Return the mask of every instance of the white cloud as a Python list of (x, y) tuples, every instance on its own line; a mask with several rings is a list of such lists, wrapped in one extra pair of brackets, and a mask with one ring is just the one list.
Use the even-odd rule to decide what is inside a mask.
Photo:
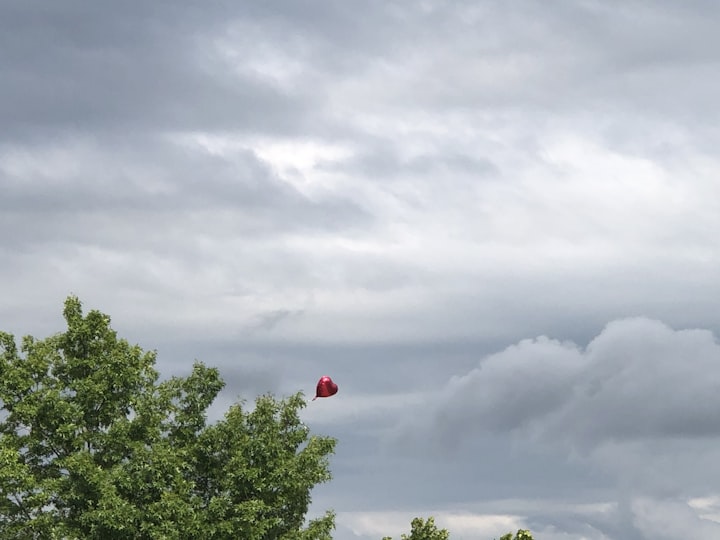
[(708, 496), (692, 498), (688, 501), (688, 505), (697, 511), (700, 518), (720, 523), (720, 496), (714, 495), (716, 496)]
[(685, 537), (702, 538), (713, 538), (720, 535), (720, 524), (700, 517), (687, 503), (674, 501), (663, 501), (641, 498), (633, 501), (632, 505), (636, 525), (648, 539), (667, 540), (674, 540)]

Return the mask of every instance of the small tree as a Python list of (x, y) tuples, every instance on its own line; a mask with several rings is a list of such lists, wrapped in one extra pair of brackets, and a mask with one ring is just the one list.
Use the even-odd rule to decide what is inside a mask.
[[(434, 522), (434, 517), (429, 517), (426, 521), (421, 518), (414, 518), (411, 523), (411, 530), (409, 535), (403, 534), (400, 540), (449, 540), (449, 532), (445, 529), (438, 529)], [(512, 532), (502, 536), (499, 540), (534, 540), (529, 531), (520, 529), (513, 538)], [(392, 537), (384, 537), (383, 540), (392, 540)]]
[[(403, 534), (401, 537), (402, 540), (448, 540), (449, 536), (449, 532), (445, 529), (438, 529), (434, 522), (434, 518), (430, 516), (427, 520), (417, 517), (411, 521), (411, 530), (409, 535)], [(392, 540), (392, 537), (384, 537), (383, 540)]]
[(159, 382), (154, 355), (117, 338), (106, 315), (94, 310), (83, 317), (80, 300), (70, 296), (65, 303), (66, 331), (43, 340), (24, 337), (19, 351), (12, 335), (0, 332), (0, 530), (4, 539), (164, 539), (329, 540), (335, 522), (332, 512), (304, 526), (312, 487), (330, 479), (328, 456), (334, 451), (335, 439), (311, 435), (297, 413), (307, 404), (300, 393), (280, 401), (267, 394), (257, 399), (253, 411), (247, 411), (239, 404), (232, 406), (222, 421), (207, 426), (206, 411), (224, 385), (217, 370), (196, 362), (190, 375)]
[(513, 538), (512, 533), (508, 533), (500, 538), (500, 540), (534, 540), (529, 530), (525, 530), (519, 529)]

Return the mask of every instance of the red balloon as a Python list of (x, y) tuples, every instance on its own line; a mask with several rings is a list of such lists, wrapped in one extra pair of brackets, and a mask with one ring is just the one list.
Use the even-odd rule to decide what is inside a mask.
[(339, 387), (332, 380), (329, 376), (324, 376), (319, 379), (317, 384), (316, 391), (316, 395), (313, 399), (313, 401), (319, 397), (329, 397), (337, 393)]

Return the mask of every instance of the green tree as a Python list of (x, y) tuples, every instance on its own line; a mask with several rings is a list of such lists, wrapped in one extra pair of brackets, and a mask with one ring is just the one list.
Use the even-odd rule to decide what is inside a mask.
[[(404, 534), (401, 536), (401, 540), (448, 540), (449, 536), (449, 532), (445, 529), (438, 529), (434, 522), (434, 518), (430, 516), (427, 520), (417, 517), (411, 521), (411, 530), (409, 535)], [(392, 540), (391, 537), (384, 537), (383, 540)]]
[(529, 530), (525, 530), (519, 529), (513, 538), (512, 533), (508, 533), (500, 538), (500, 540), (534, 540)]
[(108, 316), (93, 310), (84, 317), (79, 299), (69, 296), (63, 309), (68, 330), (42, 340), (24, 336), (19, 350), (12, 335), (0, 332), (0, 537), (7, 539), (161, 539), (329, 540), (335, 522), (332, 511), (306, 524), (305, 517), (314, 485), (330, 480), (329, 457), (334, 451), (335, 439), (312, 435), (298, 417), (306, 403), (301, 393), (278, 401), (268, 394), (258, 398), (253, 409), (245, 410), (241, 404), (233, 405), (219, 423), (206, 424), (206, 411), (224, 385), (217, 370), (196, 362), (190, 376), (159, 381), (154, 354), (117, 337)]
[[(405, 534), (401, 535), (401, 540), (449, 540), (449, 532), (445, 529), (438, 529), (434, 522), (434, 517), (429, 517), (426, 521), (421, 518), (414, 518), (411, 523), (411, 530), (409, 535)], [(513, 538), (512, 532), (502, 536), (499, 540), (534, 540), (529, 531), (520, 529)], [(384, 537), (383, 540), (392, 540), (392, 537)]]

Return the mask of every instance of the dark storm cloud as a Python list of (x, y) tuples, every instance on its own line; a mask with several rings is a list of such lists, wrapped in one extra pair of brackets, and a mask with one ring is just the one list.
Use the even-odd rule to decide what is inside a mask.
[(296, 88), (291, 96), (252, 73), (242, 72), (221, 56), (214, 41), (234, 18), (242, 18), (246, 9), (240, 4), (227, 2), (213, 3), (212, 7), (180, 2), (130, 2), (119, 5), (110, 2), (49, 4), (28, 2), (24, 3), (4, 3), (0, 10), (0, 66), (3, 72), (3, 83), (0, 87), (0, 115), (3, 119), (1, 133), (5, 139), (31, 135), (46, 136), (62, 131), (127, 130), (136, 132), (187, 129), (240, 129), (248, 131), (280, 131), (296, 129), (306, 107), (310, 88)]
[(218, 92), (211, 92), (215, 83), (202, 77), (200, 69), (188, 58), (197, 29), (192, 27), (193, 14), (181, 5), (174, 10), (159, 3), (149, 7), (136, 2), (123, 7), (100, 3), (91, 6), (81, 3), (58, 4), (6, 3), (3, 10), (2, 53), (4, 76), (2, 99), (5, 134), (42, 129), (65, 128), (89, 129), (120, 123), (125, 126), (146, 118), (149, 125), (175, 114), (192, 114), (204, 100), (192, 107), (188, 97), (211, 93), (217, 100)]
[[(332, 79), (363, 77), (374, 64), (391, 66), (387, 79), (390, 89), (406, 69), (402, 65), (422, 58), (408, 101), (445, 107), (460, 106), (535, 105), (560, 110), (571, 104), (608, 104), (610, 99), (660, 111), (679, 111), (678, 104), (692, 98), (698, 109), (710, 105), (717, 77), (708, 81), (709, 69), (718, 58), (718, 38), (708, 18), (683, 7), (635, 2), (621, 4), (561, 2), (550, 8), (532, 1), (509, 5), (503, 2), (408, 5), (398, 2), (372, 2), (365, 6), (311, 2), (217, 3), (202, 7), (188, 2), (63, 3), (7, 2), (0, 7), (0, 66), (4, 74), (0, 94), (3, 139), (30, 134), (46, 136), (57, 131), (126, 130), (136, 131), (226, 129), (268, 133), (307, 133), (332, 123), (321, 110), (327, 95), (333, 92)], [(256, 70), (247, 69), (263, 50), (300, 63), (300, 77), (287, 89)], [(242, 44), (231, 61), (223, 55), (221, 41), (228, 36)], [(419, 39), (434, 48), (427, 52), (414, 48)], [(381, 100), (393, 100), (391, 91)], [(652, 91), (664, 84), (664, 92)], [(462, 61), (469, 67), (457, 69)]]
[[(0, 90), (0, 138), (5, 139), (58, 137), (61, 133), (146, 132), (189, 130), (229, 130), (253, 133), (308, 134), (332, 123), (322, 117), (329, 72), (356, 72), (394, 36), (388, 21), (402, 19), (401, 10), (386, 7), (378, 1), (363, 9), (339, 3), (297, 2), (218, 2), (202, 7), (192, 2), (130, 2), (117, 5), (110, 2), (47, 4), (34, 2), (4, 3), (0, 8), (0, 67), (4, 78)], [(264, 73), (263, 64), (278, 58), (299, 65), (299, 73), (289, 86), (281, 85), (273, 74)]]

